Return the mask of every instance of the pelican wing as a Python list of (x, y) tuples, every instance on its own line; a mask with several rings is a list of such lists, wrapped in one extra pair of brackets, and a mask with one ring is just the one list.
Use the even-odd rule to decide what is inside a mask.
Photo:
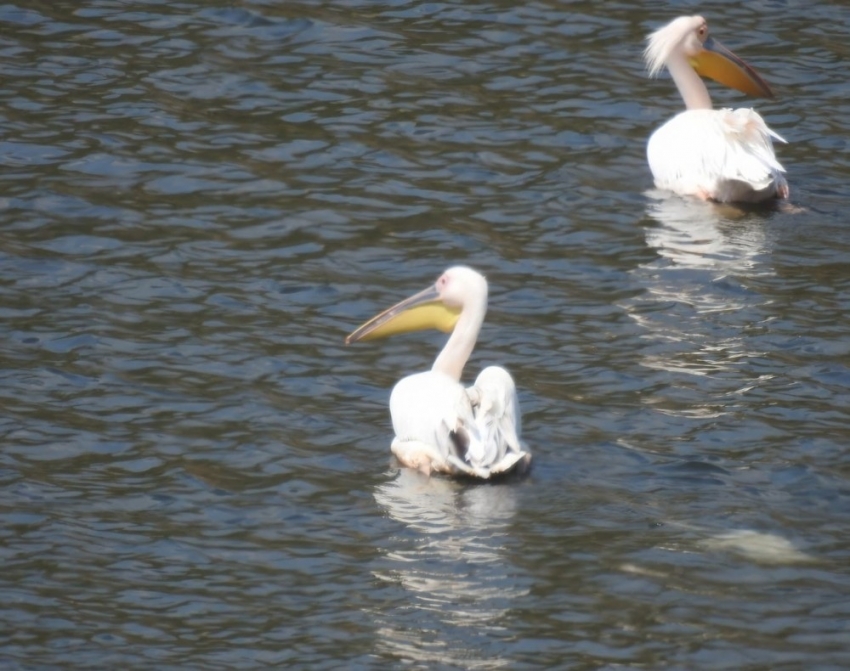
[(458, 453), (456, 443), (465, 432), (467, 427), (473, 427), (475, 419), (471, 402), (463, 386), (448, 375), (435, 371), (427, 371), (405, 377), (394, 386), (390, 400), (390, 409), (395, 437), (392, 444), (392, 451), (403, 465), (428, 473), (432, 471), (450, 473), (456, 470), (449, 460), (449, 456)]
[(400, 381), (392, 391), (390, 405), (395, 435), (391, 450), (403, 465), (429, 473), (433, 471), (484, 479), (514, 470), (524, 469), (530, 461), (530, 454), (523, 449), (518, 437), (520, 419), (514, 383), (507, 371), (498, 367), (489, 367), (480, 374), (473, 387), (468, 390), (448, 376), (434, 370), (409, 376)]
[(677, 115), (652, 135), (647, 148), (647, 154), (657, 187), (683, 194), (688, 194), (723, 202), (741, 201), (754, 202), (773, 196), (787, 197), (787, 183), (783, 175), (784, 169), (775, 157), (772, 139), (784, 142), (781, 137), (769, 129), (759, 114), (751, 109), (723, 110), (688, 110)]
[(521, 420), (516, 390), (512, 377), (504, 368), (492, 366), (484, 369), (477, 378), (469, 394), (477, 403), (475, 407), (476, 422), (480, 428), (482, 442), (487, 446), (481, 457), (485, 463), (495, 464), (508, 452), (521, 452), (522, 448), (518, 436), (521, 430)]
[(457, 457), (450, 457), (451, 462), (468, 473), (487, 478), (527, 467), (531, 458), (529, 453), (525, 451), (518, 437), (521, 429), (521, 419), (515, 385), (511, 376), (503, 367), (491, 366), (483, 370), (467, 393), (472, 403), (475, 417), (473, 430), (469, 431), (469, 439), (462, 460)]

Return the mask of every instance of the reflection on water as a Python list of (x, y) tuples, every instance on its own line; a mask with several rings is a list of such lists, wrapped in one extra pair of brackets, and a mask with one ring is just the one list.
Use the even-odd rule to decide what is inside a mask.
[[(510, 660), (510, 668), (850, 668), (846, 624), (850, 619), (850, 420), (850, 236), (845, 213), (850, 117), (844, 82), (848, 25), (840, 3), (724, 3), (707, 18), (751, 43), (747, 50), (766, 70), (781, 65), (780, 97), (757, 107), (789, 141), (782, 155), (805, 213), (736, 214), (698, 201), (643, 194), (652, 181), (643, 151), (650, 132), (682, 107), (670, 81), (648, 82), (640, 56), (645, 33), (670, 17), (635, 2), (469, 2), (315, 0), (214, 2), (11, 2), (0, 4), (4, 82), (0, 90), (0, 297), (0, 437), (1, 667), (186, 668), (470, 668)], [(509, 362), (539, 466), (523, 483), (473, 487), (404, 471), (383, 475), (391, 429), (385, 401), (400, 372), (428, 366), (445, 336), (434, 332), (352, 354), (343, 336), (389, 294), (453, 263), (473, 264), (492, 278), (491, 308), (469, 370)], [(798, 542), (819, 564), (756, 564), (734, 544), (711, 551), (701, 541), (734, 529), (756, 529)], [(626, 561), (666, 577), (650, 582), (613, 569)], [(713, 87), (719, 107), (744, 100)]]
[[(775, 565), (810, 563), (817, 561), (815, 557), (805, 552), (793, 542), (778, 533), (758, 531), (748, 528), (719, 529), (712, 525), (667, 519), (664, 523), (664, 528), (673, 533), (655, 547), (675, 553), (719, 555), (724, 552), (758, 564)], [(641, 571), (640, 567), (630, 564), (624, 564), (623, 570), (636, 573)]]
[[(391, 518), (402, 523), (407, 531), (387, 552), (387, 566), (375, 572), (377, 578), (402, 584), (409, 600), (409, 610), (416, 625), (411, 629), (406, 618), (386, 620), (378, 628), (382, 652), (431, 664), (462, 664), (467, 668), (508, 664), (495, 662), (483, 649), (488, 639), (503, 637), (507, 633), (500, 620), (508, 611), (513, 600), (528, 593), (528, 588), (517, 584), (508, 570), (502, 551), (508, 528), (516, 513), (515, 493), (511, 485), (469, 485), (437, 477), (429, 478), (412, 469), (400, 469), (396, 477), (376, 488), (375, 499)], [(444, 632), (436, 640), (430, 635), (435, 631)]]
[(757, 562), (772, 564), (788, 564), (814, 561), (812, 557), (799, 550), (793, 543), (775, 534), (757, 532), (749, 529), (740, 529), (710, 537), (702, 543), (703, 547), (709, 550), (727, 551), (739, 554)]
[[(751, 216), (733, 206), (724, 206), (654, 191), (648, 193), (647, 214), (654, 224), (645, 226), (646, 243), (658, 252), (659, 258), (636, 268), (634, 275), (647, 292), (636, 301), (625, 306), (631, 318), (647, 331), (646, 338), (661, 344), (660, 349), (650, 347), (645, 350), (642, 364), (649, 368), (702, 376), (724, 372), (759, 353), (753, 351), (739, 322), (732, 326), (727, 325), (727, 317), (750, 304), (754, 297), (740, 284), (740, 278), (770, 272), (763, 260), (768, 250), (765, 218)], [(692, 408), (688, 412), (701, 414), (701, 410)]]
[(647, 245), (657, 250), (661, 257), (670, 261), (678, 267), (711, 269), (727, 273), (751, 270), (755, 265), (754, 260), (763, 253), (765, 244), (764, 222), (761, 218), (753, 225), (748, 225), (746, 212), (733, 206), (710, 203), (693, 198), (685, 198), (657, 191), (647, 193), (649, 200), (646, 213), (659, 225), (645, 228)]

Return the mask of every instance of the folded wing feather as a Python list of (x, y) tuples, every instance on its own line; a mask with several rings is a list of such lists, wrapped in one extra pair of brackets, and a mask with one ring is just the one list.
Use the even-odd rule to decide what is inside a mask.
[(472, 387), (465, 389), (451, 378), (433, 371), (409, 376), (398, 383), (392, 392), (390, 404), (395, 434), (392, 450), (402, 464), (427, 472), (431, 471), (466, 475), (486, 479), (530, 462), (530, 455), (524, 451), (519, 440), (520, 419), (515, 386), (507, 371), (499, 367), (487, 367), (478, 377)]

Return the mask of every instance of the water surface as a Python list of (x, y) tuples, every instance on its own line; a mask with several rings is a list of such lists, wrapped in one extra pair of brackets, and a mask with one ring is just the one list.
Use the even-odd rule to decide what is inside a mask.
[[(669, 79), (647, 81), (640, 58), (645, 34), (676, 14), (699, 10), (694, 3), (484, 2), (117, 2), (5, 4), (0, 10), (0, 343), (2, 666), (12, 668), (378, 668), (843, 668), (850, 664), (850, 339), (850, 235), (846, 219), (850, 117), (845, 10), (833, 4), (722, 3), (703, 9), (717, 36), (761, 71), (778, 95), (754, 104), (787, 143), (777, 153), (788, 169), (794, 208), (747, 212), (669, 197), (653, 190), (643, 151), (649, 133), (682, 106)], [(390, 456), (389, 390), (403, 374), (428, 368), (444, 336), (424, 333), (345, 348), (343, 337), (365, 319), (432, 281), (456, 262), (475, 266), (490, 280), (490, 311), (467, 375), (492, 362), (508, 366), (517, 382), (534, 469), (526, 480), (491, 486), (461, 484), (397, 469)], [(716, 105), (750, 105), (741, 95), (711, 86)]]

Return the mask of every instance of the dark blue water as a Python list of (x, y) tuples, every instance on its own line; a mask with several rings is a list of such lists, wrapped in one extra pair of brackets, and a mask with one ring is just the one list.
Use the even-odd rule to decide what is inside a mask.
[[(716, 36), (756, 67), (778, 92), (775, 101), (752, 101), (712, 85), (716, 105), (753, 105), (789, 143), (777, 148), (791, 184), (791, 208), (746, 213), (654, 192), (643, 152), (648, 134), (682, 106), (670, 79), (647, 80), (641, 60), (644, 35), (673, 16), (701, 9), (691, 3), (435, 2), (96, 2), (0, 6), (0, 550), (0, 660), (4, 668), (614, 668), (845, 668), (850, 662), (850, 230), (847, 223), (850, 117), (845, 9), (831, 4), (724, 3), (702, 8)], [(432, 282), (443, 269), (458, 262), (476, 267), (490, 279), (490, 310), (466, 376), (493, 362), (508, 366), (516, 380), (534, 469), (525, 481), (479, 487), (399, 470), (390, 457), (389, 390), (402, 375), (428, 368), (445, 337), (424, 333), (345, 348), (344, 336), (371, 315)]]

